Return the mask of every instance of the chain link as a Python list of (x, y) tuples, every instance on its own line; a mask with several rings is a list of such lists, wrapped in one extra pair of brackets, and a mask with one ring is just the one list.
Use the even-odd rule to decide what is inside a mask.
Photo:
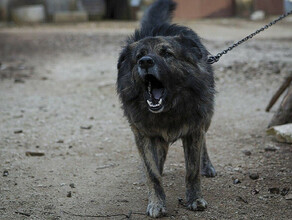
[(291, 11), (282, 15), (268, 24), (261, 28), (257, 30), (251, 34), (237, 42), (232, 45), (226, 49), (214, 56), (213, 55), (209, 55), (207, 59), (207, 63), (209, 64), (213, 64), (216, 62), (218, 62), (221, 57), (225, 54), (226, 54), (234, 48), (245, 42), (254, 37), (254, 36), (267, 29), (278, 22), (291, 14), (292, 14), (292, 11)]

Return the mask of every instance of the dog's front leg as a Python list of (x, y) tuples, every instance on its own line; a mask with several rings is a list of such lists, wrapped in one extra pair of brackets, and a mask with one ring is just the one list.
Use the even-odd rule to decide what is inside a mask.
[(183, 142), (186, 170), (186, 192), (187, 206), (192, 210), (203, 210), (207, 208), (207, 203), (202, 197), (201, 189), (200, 172), (200, 168), (201, 148), (203, 147), (205, 132), (201, 131), (197, 131), (191, 135), (182, 138)]
[(165, 141), (160, 138), (151, 138), (140, 135), (135, 135), (136, 143), (146, 171), (148, 188), (149, 188), (149, 200), (147, 210), (147, 214), (152, 217), (160, 217), (166, 214), (165, 199), (165, 195), (162, 184), (162, 176), (163, 168), (167, 153), (168, 149), (168, 145)]
[(208, 153), (206, 145), (206, 141), (204, 137), (202, 148), (201, 151), (201, 174), (202, 176), (211, 177), (215, 177), (216, 175), (216, 171), (213, 165), (212, 164), (210, 159)]

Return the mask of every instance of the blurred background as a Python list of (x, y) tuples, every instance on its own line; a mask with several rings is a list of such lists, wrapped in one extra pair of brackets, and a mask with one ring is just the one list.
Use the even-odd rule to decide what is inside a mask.
[[(48, 219), (52, 220), (67, 219), (95, 219), (102, 216), (116, 216), (108, 219), (123, 219), (132, 213), (133, 219), (147, 219), (144, 215), (147, 204), (147, 189), (133, 135), (120, 107), (120, 103), (116, 93), (117, 61), (125, 39), (135, 31), (143, 12), (154, 0), (0, 0), (0, 219)], [(292, 220), (292, 152), (291, 143), (279, 143), (265, 133), (267, 127), (280, 108), (282, 96), (269, 113), (265, 111), (267, 104), (289, 75), (292, 80), (292, 14), (267, 30), (223, 56), (214, 66), (217, 93), (215, 114), (207, 136), (208, 152), (218, 173), (217, 178), (202, 178), (202, 189), (209, 206), (205, 212), (189, 212), (180, 203), (185, 193), (184, 183), (185, 173), (184, 155), (181, 142), (177, 142), (170, 148), (163, 175), (167, 198), (168, 216), (163, 219), (287, 219)], [(175, 15), (175, 22), (193, 29), (201, 38), (203, 43), (212, 54), (218, 53), (292, 8), (292, 0), (175, 0), (179, 3)]]
[[(0, 20), (5, 22), (26, 23), (51, 22), (82, 22), (90, 20), (114, 19), (131, 20), (139, 19), (147, 6), (153, 2), (153, 0), (66, 0), (0, 0)], [(176, 0), (179, 4), (175, 16), (178, 19), (216, 18), (223, 17), (239, 17), (250, 18), (253, 20), (259, 20), (263, 19), (267, 16), (276, 15), (292, 10), (292, 0), (215, 0)]]

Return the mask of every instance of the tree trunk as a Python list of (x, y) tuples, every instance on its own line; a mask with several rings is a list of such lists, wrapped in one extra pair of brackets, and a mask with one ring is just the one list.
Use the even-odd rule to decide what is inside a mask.
[(286, 94), (281, 103), (279, 108), (273, 117), (268, 127), (271, 127), (277, 125), (281, 125), (289, 123), (292, 123), (292, 84), (290, 83), (287, 94)]

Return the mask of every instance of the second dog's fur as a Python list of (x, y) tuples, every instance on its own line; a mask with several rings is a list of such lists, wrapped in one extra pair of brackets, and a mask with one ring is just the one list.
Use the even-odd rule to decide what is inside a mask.
[(200, 174), (211, 177), (215, 176), (216, 172), (210, 161), (207, 151), (205, 137), (210, 124), (213, 113), (215, 88), (212, 67), (206, 63), (208, 52), (202, 44), (198, 36), (190, 29), (186, 27), (175, 25), (169, 23), (175, 4), (172, 0), (158, 0), (149, 8), (141, 22), (141, 28), (134, 33), (128, 40), (120, 55), (118, 63), (118, 72), (117, 89), (124, 111), (135, 137), (136, 143), (146, 171), (149, 190), (149, 201), (146, 213), (153, 217), (160, 217), (166, 213), (165, 200), (165, 195), (162, 185), (162, 173), (169, 145), (178, 139), (182, 139), (185, 157), (186, 171), (186, 196), (187, 206), (193, 210), (203, 210), (207, 207), (207, 203), (202, 196), (201, 189)]

